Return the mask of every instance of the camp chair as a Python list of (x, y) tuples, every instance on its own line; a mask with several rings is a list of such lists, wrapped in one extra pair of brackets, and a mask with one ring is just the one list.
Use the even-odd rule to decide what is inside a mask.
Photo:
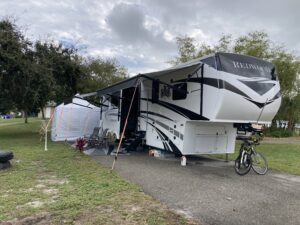
[(92, 134), (91, 135), (87, 140), (88, 144), (88, 146), (93, 146), (91, 147), (98, 146), (105, 147), (107, 141), (106, 137), (108, 129), (106, 129), (102, 132), (100, 132), (100, 128), (99, 127), (95, 127)]
[(92, 134), (87, 138), (88, 146), (93, 146), (97, 145), (97, 144), (99, 140), (99, 135), (100, 127), (95, 127)]
[(106, 148), (107, 146), (108, 139), (107, 138), (108, 129), (105, 129), (102, 133), (101, 131), (99, 135), (99, 139), (98, 146), (100, 146)]

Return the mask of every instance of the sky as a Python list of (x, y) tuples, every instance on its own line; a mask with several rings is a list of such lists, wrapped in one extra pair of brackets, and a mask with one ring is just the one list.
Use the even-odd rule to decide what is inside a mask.
[(158, 70), (170, 67), (169, 61), (177, 55), (176, 37), (185, 35), (193, 37), (197, 43), (215, 44), (222, 34), (230, 34), (235, 38), (256, 30), (268, 32), (271, 40), (278, 44), (284, 44), (286, 48), (300, 55), (300, 0), (294, 0), (201, 0), (108, 0), (62, 0), (0, 0), (0, 19), (11, 17), (15, 19), (18, 26), (25, 31), (26, 37), (32, 40), (53, 40), (61, 43), (65, 46), (78, 48), (81, 55), (108, 58), (114, 58), (122, 65), (126, 67), (131, 75)]

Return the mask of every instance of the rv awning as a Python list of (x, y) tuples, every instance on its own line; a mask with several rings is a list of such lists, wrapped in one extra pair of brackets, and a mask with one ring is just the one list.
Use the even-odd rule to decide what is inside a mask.
[(140, 74), (117, 83), (105, 88), (97, 90), (97, 94), (100, 96), (108, 94), (111, 94), (118, 91), (122, 89), (130, 88), (135, 86), (138, 79), (144, 79), (151, 78), (155, 79), (157, 77), (171, 73), (174, 73), (174, 75), (179, 74), (184, 74), (188, 75), (193, 73), (197, 71), (200, 67), (202, 64), (202, 62), (198, 60), (187, 63), (178, 65), (165, 70), (155, 72)]
[(118, 91), (122, 89), (130, 88), (135, 86), (137, 81), (140, 76), (141, 75), (138, 75), (133, 77), (120, 82), (114, 84), (105, 88), (98, 90), (97, 89), (97, 94), (100, 96), (107, 94), (111, 94)]

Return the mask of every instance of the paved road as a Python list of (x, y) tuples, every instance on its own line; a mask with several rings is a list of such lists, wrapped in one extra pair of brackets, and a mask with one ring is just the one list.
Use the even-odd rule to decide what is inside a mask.
[[(169, 206), (169, 207), (182, 212), (203, 224), (216, 225), (251, 225), (255, 224), (264, 225), (300, 225), (300, 177), (270, 172), (266, 175), (262, 176), (256, 175), (252, 171), (247, 175), (243, 177), (237, 175), (233, 168), (233, 164), (206, 158), (201, 158), (189, 159), (187, 167), (181, 167), (178, 159), (171, 158), (167, 159), (159, 159), (151, 157), (144, 153), (137, 153), (127, 156), (120, 156), (115, 167), (116, 171), (124, 178), (141, 186), (145, 192)], [(113, 156), (93, 156), (93, 158), (105, 166), (111, 167)]]

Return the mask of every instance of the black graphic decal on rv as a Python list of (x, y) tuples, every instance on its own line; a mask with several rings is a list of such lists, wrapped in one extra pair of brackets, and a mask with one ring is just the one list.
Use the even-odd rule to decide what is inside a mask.
[(140, 111), (140, 113), (143, 113), (157, 116), (171, 121), (175, 121), (171, 119), (170, 118), (158, 113), (153, 112), (149, 111)]
[[(172, 152), (178, 155), (179, 155), (183, 154), (181, 152), (173, 142), (168, 138), (166, 134), (163, 133), (160, 129), (156, 127), (152, 124), (148, 122), (148, 124), (150, 124), (159, 134), (163, 136), (163, 139), (162, 140), (168, 141), (168, 143), (170, 147)], [(164, 144), (164, 141), (163, 142)]]
[(163, 136), (165, 140), (168, 140), (168, 142), (173, 152), (177, 155), (181, 155), (181, 152), (173, 142), (163, 133), (160, 129), (156, 128), (158, 132), (160, 132)]
[[(194, 112), (184, 108), (178, 106), (167, 102), (161, 101), (157, 101), (159, 102), (155, 102), (155, 103), (160, 105), (164, 107), (185, 117), (192, 120), (209, 120), (209, 119)], [(140, 99), (142, 100), (154, 102), (151, 99), (143, 98)]]
[(261, 95), (265, 94), (267, 92), (272, 89), (275, 85), (274, 83), (266, 83), (266, 81), (265, 80), (261, 81), (252, 81), (238, 80), (247, 86)]
[(164, 145), (164, 150), (171, 151), (172, 151), (171, 147), (166, 143), (164, 142), (169, 140), (167, 138), (166, 140), (160, 131), (159, 131), (157, 127), (155, 127), (152, 123), (148, 122), (147, 123), (153, 127), (159, 136), (161, 140), (163, 145)]
[[(224, 80), (212, 78), (203, 78), (203, 83), (207, 85), (215, 87), (220, 89), (224, 89), (232, 92), (242, 96), (247, 100), (251, 102), (257, 106), (257, 107), (261, 108), (268, 104), (272, 103), (274, 100), (280, 97), (280, 93), (275, 95), (272, 99), (265, 103), (266, 102), (263, 103), (257, 102), (252, 99), (246, 94), (234, 86)], [(265, 93), (275, 86), (275, 84), (271, 83), (265, 83), (259, 87), (262, 89), (253, 90), (262, 95), (264, 95), (260, 93)], [(201, 78), (191, 78), (189, 79), (183, 79), (175, 81), (173, 82), (188, 82), (201, 83)], [(253, 86), (253, 84), (244, 84), (248, 86), (252, 89), (250, 86), (254, 87)], [(262, 87), (263, 85), (264, 87), (263, 89)]]
[[(154, 119), (150, 117), (142, 115), (140, 115), (141, 118), (148, 119), (157, 124), (166, 130), (170, 132), (171, 132), (171, 134), (176, 136), (176, 137), (181, 139), (182, 141), (184, 136), (184, 135), (178, 131), (173, 128), (172, 128), (165, 124), (160, 121)], [(169, 130), (173, 129), (173, 133)]]

